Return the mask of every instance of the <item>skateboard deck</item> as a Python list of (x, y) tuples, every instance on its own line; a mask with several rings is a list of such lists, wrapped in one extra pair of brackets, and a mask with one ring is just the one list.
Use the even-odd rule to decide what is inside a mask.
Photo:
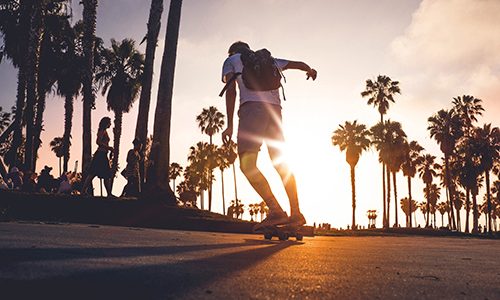
[(291, 237), (294, 237), (298, 241), (302, 241), (304, 236), (302, 232), (301, 234), (302, 225), (289, 224), (285, 224), (281, 225), (277, 225), (264, 227), (257, 232), (263, 233), (265, 240), (272, 240), (273, 237), (277, 237), (278, 239), (283, 241), (287, 240)]

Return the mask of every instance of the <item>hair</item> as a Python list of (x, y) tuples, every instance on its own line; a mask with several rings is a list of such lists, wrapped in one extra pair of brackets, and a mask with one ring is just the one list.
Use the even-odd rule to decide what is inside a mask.
[(139, 138), (135, 138), (132, 143), (134, 144), (132, 145), (142, 145), (142, 143), (140, 139)]
[(100, 130), (104, 130), (108, 127), (107, 126), (111, 124), (111, 119), (108, 117), (104, 117), (100, 120), (99, 125), (99, 129), (98, 127), (99, 132)]
[(230, 46), (228, 50), (228, 54), (240, 53), (243, 49), (250, 49), (250, 46), (246, 43), (242, 41), (238, 41), (236, 42), (235, 42)]

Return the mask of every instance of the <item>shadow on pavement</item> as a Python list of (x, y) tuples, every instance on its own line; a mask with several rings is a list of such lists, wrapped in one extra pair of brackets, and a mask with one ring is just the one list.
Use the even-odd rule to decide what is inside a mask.
[[(68, 275), (29, 280), (0, 279), (0, 290), (3, 295), (7, 295), (9, 299), (13, 298), (20, 299), (118, 299), (163, 299), (181, 295), (213, 281), (230, 275), (235, 272), (249, 268), (278, 252), (292, 245), (299, 245), (295, 242), (266, 242), (270, 245), (236, 252), (190, 260), (179, 260), (173, 263), (164, 263), (149, 265), (138, 265), (102, 270), (77, 270), (67, 271)], [(80, 249), (72, 255), (63, 254), (66, 249), (25, 249), (23, 253), (16, 257), (13, 253), (6, 253), (4, 248), (0, 254), (3, 261), (4, 255), (9, 255), (16, 262), (22, 262), (30, 260), (113, 257), (127, 257), (153, 255), (166, 255), (189, 251), (197, 251), (254, 245), (264, 245), (256, 240), (245, 240), (244, 243), (230, 244), (163, 247), (118, 248), (106, 249)], [(35, 257), (21, 258), (26, 255)]]

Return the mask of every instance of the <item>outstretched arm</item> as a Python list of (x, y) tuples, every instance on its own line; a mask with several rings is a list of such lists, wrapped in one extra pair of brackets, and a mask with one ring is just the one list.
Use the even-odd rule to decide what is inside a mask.
[(289, 61), (287, 65), (285, 66), (284, 70), (291, 69), (301, 70), (305, 72), (306, 72), (307, 78), (307, 79), (311, 78), (314, 80), (316, 79), (317, 75), (317, 71), (305, 63), (304, 62), (296, 61)]
[[(236, 85), (234, 80), (228, 87), (225, 94), (226, 100), (227, 127), (222, 133), (222, 139), (224, 144), (226, 144), (231, 140), (233, 132), (233, 118), (235, 105), (236, 95)], [(225, 82), (232, 78), (234, 73), (228, 73), (225, 77)]]

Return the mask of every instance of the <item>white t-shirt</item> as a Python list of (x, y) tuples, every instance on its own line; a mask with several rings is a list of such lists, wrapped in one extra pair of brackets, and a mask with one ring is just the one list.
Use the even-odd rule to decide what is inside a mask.
[[(277, 105), (281, 104), (279, 89), (267, 91), (256, 91), (246, 88), (242, 80), (242, 76), (238, 76), (236, 80), (239, 89), (240, 101), (240, 105), (246, 102), (253, 101), (257, 101), (264, 102)], [(225, 76), (229, 73), (235, 73), (242, 72), (243, 68), (243, 64), (241, 60), (241, 54), (237, 53), (227, 58), (224, 62), (222, 70), (222, 81), (225, 82)], [(279, 59), (275, 58), (276, 63), (279, 68), (283, 70), (287, 65), (289, 61), (284, 59)], [(228, 80), (231, 78), (227, 78)]]

